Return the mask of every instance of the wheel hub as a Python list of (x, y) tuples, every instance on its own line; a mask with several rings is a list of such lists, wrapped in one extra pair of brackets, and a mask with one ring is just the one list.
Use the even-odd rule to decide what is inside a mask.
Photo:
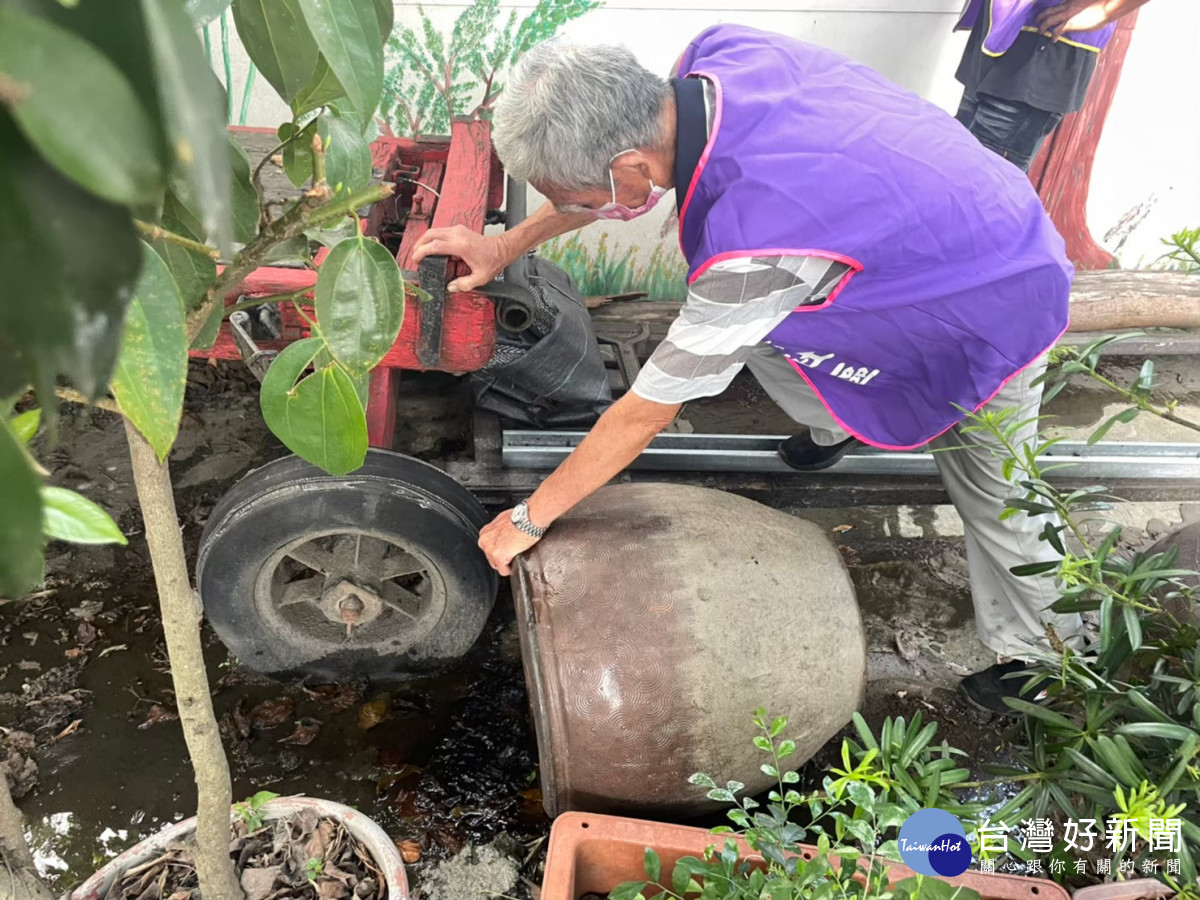
[(384, 607), (384, 601), (376, 591), (343, 577), (335, 582), (323, 591), (316, 605), (331, 622), (346, 626), (348, 636), (352, 636), (354, 627), (366, 625), (378, 618)]
[(392, 541), (362, 533), (343, 533), (318, 536), (283, 548), (270, 565), (267, 607), (274, 610), (282, 625), (322, 641), (336, 640), (336, 633), (327, 631), (331, 624), (345, 630), (341, 640), (372, 643), (385, 636), (374, 624), (389, 632), (393, 647), (396, 632), (417, 628), (430, 613), (436, 614), (434, 593), (436, 589), (426, 561)]

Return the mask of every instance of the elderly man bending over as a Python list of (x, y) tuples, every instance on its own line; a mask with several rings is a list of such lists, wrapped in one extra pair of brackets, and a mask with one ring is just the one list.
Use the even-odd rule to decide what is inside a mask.
[[(1050, 613), (1056, 593), (1050, 580), (1015, 577), (1011, 567), (1049, 557), (1051, 550), (1037, 538), (1045, 523), (1023, 515), (1000, 520), (1006, 499), (1018, 495), (982, 435), (962, 433), (963, 410), (1017, 408), (1017, 422), (1038, 415), (1045, 352), (1066, 328), (1071, 270), (1061, 241), (1024, 174), (979, 144), (955, 119), (868, 68), (824, 48), (745, 27), (719, 24), (690, 42), (669, 81), (648, 72), (624, 48), (548, 42), (531, 50), (513, 74), (495, 114), (495, 146), (510, 175), (526, 180), (551, 201), (518, 227), (491, 238), (459, 228), (430, 230), (417, 247), (417, 257), (441, 253), (463, 259), (472, 271), (450, 289), (481, 286), (527, 249), (600, 218), (629, 219), (645, 213), (674, 188), (681, 246), (689, 264), (689, 296), (677, 319), (634, 383), (536, 493), (483, 529), (480, 545), (501, 574), (562, 515), (629, 465), (687, 401), (720, 393), (746, 365), (775, 402), (808, 430), (780, 446), (784, 460), (799, 470), (830, 466), (857, 441), (890, 450), (960, 448), (934, 456), (946, 488), (965, 524), (971, 590), (980, 638), (998, 654), (997, 664), (964, 680), (963, 689), (976, 705), (1002, 713), (1024, 679), (1002, 677), (1021, 670), (1049, 624), (1063, 640), (1078, 640), (1080, 617)], [(1034, 439), (1036, 423), (1028, 422), (1017, 439)]]

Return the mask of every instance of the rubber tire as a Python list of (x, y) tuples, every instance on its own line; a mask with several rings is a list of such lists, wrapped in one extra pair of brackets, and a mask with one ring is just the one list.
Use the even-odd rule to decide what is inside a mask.
[[(477, 545), (479, 530), (490, 519), (473, 495), (441, 470), (413, 458), (385, 450), (369, 450), (364, 466), (350, 475), (335, 477), (292, 455), (250, 472), (225, 494), (211, 513), (200, 541), (196, 579), (205, 614), (218, 635), (239, 660), (253, 670), (281, 678), (308, 676), (316, 681), (334, 682), (366, 676), (377, 681), (404, 680), (437, 672), (463, 656), (481, 634), (495, 602), (498, 578)], [(265, 561), (284, 545), (305, 536), (341, 526), (352, 528), (367, 524), (428, 556), (447, 586), (443, 614), (428, 634), (402, 652), (383, 654), (371, 649), (345, 650), (315, 657), (311, 648), (293, 646), (268, 626), (254, 604), (254, 586)]]

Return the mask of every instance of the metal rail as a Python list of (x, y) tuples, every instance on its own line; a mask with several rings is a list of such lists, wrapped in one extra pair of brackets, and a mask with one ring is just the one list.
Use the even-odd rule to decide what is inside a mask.
[[(1200, 444), (1101, 442), (1091, 446), (1081, 442), (1064, 442), (1051, 447), (1044, 458), (1048, 464), (1059, 465), (1049, 477), (1114, 481), (1173, 480), (1200, 479)], [(641, 470), (692, 472), (772, 473), (804, 475), (789, 468), (777, 457), (776, 447), (787, 436), (706, 434), (666, 434), (658, 436), (629, 468)], [(586, 432), (566, 431), (503, 430), (501, 438), (501, 463), (506, 469), (554, 469), (585, 436)], [(822, 475), (937, 476), (934, 456), (928, 452), (886, 452), (863, 446), (848, 454), (834, 466), (822, 471)]]

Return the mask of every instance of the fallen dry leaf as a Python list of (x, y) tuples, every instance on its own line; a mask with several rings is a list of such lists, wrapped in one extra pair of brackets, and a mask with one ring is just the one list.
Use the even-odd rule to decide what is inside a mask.
[(153, 704), (146, 719), (138, 726), (139, 730), (143, 730), (162, 722), (179, 720), (179, 716), (176, 710), (160, 704)]
[(73, 721), (57, 735), (51, 739), (50, 743), (54, 743), (74, 733), (78, 729), (82, 722), (82, 719), (77, 719)]
[(844, 533), (852, 530), (854, 526), (849, 524), (841, 524), (833, 527), (831, 530), (835, 533)]
[(324, 711), (330, 714), (337, 714), (353, 708), (361, 702), (364, 694), (362, 687), (354, 683), (344, 683), (333, 685), (321, 685), (308, 690), (309, 694), (317, 699), (324, 706)]
[(253, 727), (264, 729), (271, 729), (283, 724), (292, 718), (294, 711), (294, 702), (291, 698), (281, 697), (264, 701), (253, 708), (249, 714), (249, 719)]
[(421, 848), (418, 842), (408, 840), (396, 841), (396, 846), (404, 862), (410, 864), (417, 862), (421, 857)]
[(86, 652), (80, 648), (71, 648), (64, 651), (64, 656), (68, 659), (77, 659)]
[(388, 698), (384, 697), (367, 702), (360, 707), (358, 717), (358, 724), (361, 729), (368, 730), (379, 724), (387, 714), (389, 703)]
[(314, 719), (305, 718), (297, 721), (293, 732), (277, 742), (301, 745), (308, 745), (316, 738), (320, 730), (320, 722)]
[(277, 865), (266, 868), (258, 869), (246, 869), (241, 874), (241, 885), (247, 896), (247, 900), (264, 900), (271, 894), (281, 871), (281, 867)]
[(97, 629), (87, 619), (79, 623), (76, 630), (76, 641), (81, 647), (85, 647), (94, 641), (97, 636)]

